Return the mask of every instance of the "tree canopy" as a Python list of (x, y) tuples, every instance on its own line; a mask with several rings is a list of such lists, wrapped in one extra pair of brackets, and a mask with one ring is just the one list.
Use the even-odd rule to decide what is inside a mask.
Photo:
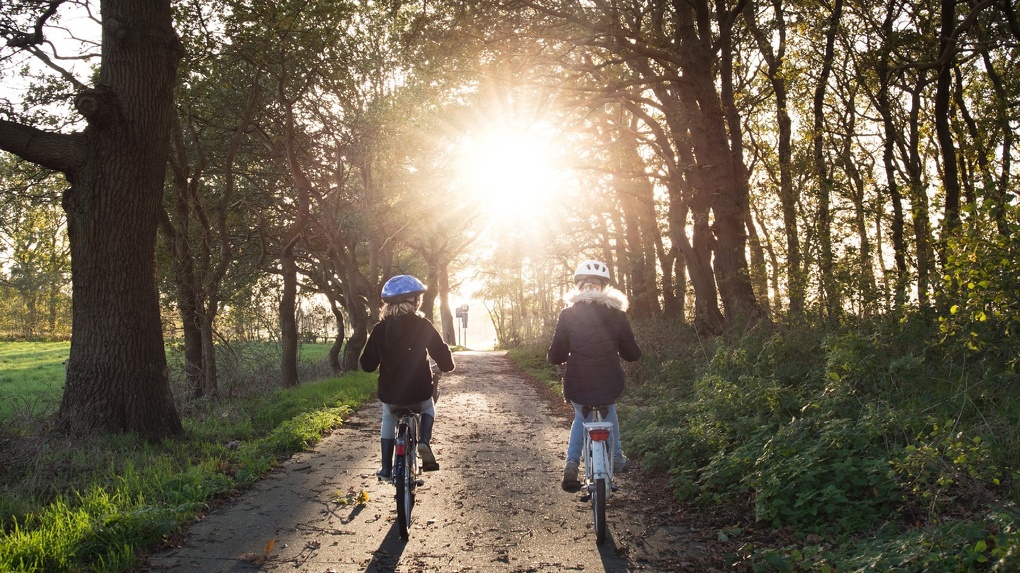
[[(150, 2), (7, 2), (0, 11), (0, 76), (12, 86), (0, 94), (0, 149), (13, 153), (2, 161), (3, 306), (24, 309), (23, 334), (59, 331), (70, 264), (73, 331), (63, 418), (73, 426), (134, 430), (156, 437), (180, 432), (176, 416), (131, 418), (137, 403), (171, 413), (161, 320), (184, 340), (189, 390), (195, 396), (218, 395), (214, 346), (230, 336), (270, 336), (283, 341), (282, 379), (297, 385), (295, 358), (305, 300), (320, 300), (335, 324), (334, 369), (352, 369), (378, 310), (380, 284), (395, 273), (416, 273), (429, 285), (425, 309), (454, 343), (452, 292), (485, 301), (502, 346), (546, 337), (577, 260), (596, 257), (608, 263), (637, 320), (668, 320), (712, 335), (753, 322), (817, 321), (835, 323), (884, 314), (920, 311), (941, 316), (946, 334), (977, 350), (1012, 332), (1018, 297), (1009, 275), (1016, 262), (1016, 177), (1020, 23), (1009, 0), (971, 2), (729, 1), (592, 0), (241, 2)], [(61, 193), (64, 216), (29, 199)], [(65, 178), (32, 177), (14, 156)], [(101, 21), (101, 38), (72, 23)], [(92, 58), (95, 69), (71, 65), (68, 55)], [(54, 233), (65, 219), (70, 248)]]

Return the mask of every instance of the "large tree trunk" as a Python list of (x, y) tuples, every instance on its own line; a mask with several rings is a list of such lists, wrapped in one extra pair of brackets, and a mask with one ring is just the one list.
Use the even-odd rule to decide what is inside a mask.
[(953, 53), (956, 43), (956, 10), (957, 2), (953, 0), (940, 0), (941, 32), (939, 36), (939, 47), (940, 61), (937, 70), (936, 89), (934, 101), (935, 129), (942, 159), (943, 186), (945, 191), (943, 246), (946, 238), (957, 230), (960, 224), (960, 195), (961, 191), (956, 159), (956, 146), (950, 125), (952, 84), (951, 73), (956, 59)]
[(171, 26), (170, 1), (149, 1), (105, 0), (100, 4), (103, 17), (102, 62), (96, 89), (79, 95), (76, 105), (90, 123), (84, 132), (83, 162), (67, 174), (72, 185), (62, 199), (68, 218), (68, 234), (71, 248), (73, 296), (73, 331), (64, 392), (57, 415), (60, 429), (76, 435), (93, 430), (132, 431), (154, 440), (183, 433), (169, 384), (156, 278), (155, 244), (174, 111), (173, 88), (181, 47)]
[(358, 299), (349, 298), (347, 307), (352, 327), (352, 333), (344, 349), (343, 358), (343, 371), (356, 371), (360, 369), (359, 358), (368, 338), (369, 322), (369, 311), (367, 300), (362, 297)]
[[(892, 72), (888, 66), (892, 55), (884, 51), (878, 60), (877, 73), (879, 84), (879, 89), (874, 98), (875, 106), (882, 119), (884, 136), (883, 147), (883, 161), (886, 184), (893, 213), (891, 225), (893, 252), (895, 264), (894, 304), (899, 308), (906, 304), (906, 287), (910, 280), (907, 265), (904, 210), (902, 196), (897, 178), (897, 169), (895, 157), (899, 130), (894, 119), (890, 91)], [(889, 13), (883, 22), (882, 32), (883, 38), (891, 38), (893, 34), (894, 16)]]
[(180, 122), (175, 120), (172, 132), (172, 154), (170, 160), (171, 171), (173, 175), (173, 219), (165, 218), (162, 227), (165, 240), (172, 246), (171, 250), (174, 254), (173, 270), (176, 288), (178, 310), (181, 318), (185, 362), (184, 367), (186, 380), (193, 397), (198, 398), (205, 395), (206, 387), (204, 380), (202, 321), (200, 317), (202, 306), (201, 291), (196, 278), (195, 258), (189, 240), (189, 231), (193, 223), (193, 211), (190, 199), (190, 183), (188, 175), (188, 158)]
[(342, 363), (344, 371), (356, 371), (360, 369), (359, 358), (367, 342), (369, 330), (373, 317), (378, 316), (379, 310), (379, 295), (380, 289), (374, 287), (367, 278), (355, 264), (351, 264), (344, 267), (346, 272), (346, 279), (344, 283), (344, 300), (345, 306), (352, 331), (344, 349)]

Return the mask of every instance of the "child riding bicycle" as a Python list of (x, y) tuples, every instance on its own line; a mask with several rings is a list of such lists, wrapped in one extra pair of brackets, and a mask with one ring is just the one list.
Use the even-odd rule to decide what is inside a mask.
[(628, 300), (622, 292), (608, 285), (610, 277), (608, 267), (600, 261), (588, 260), (580, 264), (574, 274), (575, 289), (563, 297), (568, 306), (560, 312), (552, 341), (547, 353), (547, 360), (554, 365), (566, 364), (562, 377), (564, 397), (571, 401), (575, 413), (570, 431), (561, 486), (564, 491), (577, 492), (581, 486), (578, 477), (579, 464), (583, 442), (583, 406), (609, 405), (606, 421), (612, 422), (616, 456), (613, 461), (614, 472), (625, 471), (628, 459), (623, 455), (619, 435), (619, 426), (615, 403), (624, 391), (624, 374), (620, 360), (637, 361), (641, 354), (625, 312), (628, 307)]
[(410, 275), (396, 275), (383, 285), (381, 296), (384, 303), (380, 312), (380, 322), (373, 328), (360, 359), (361, 368), (368, 373), (379, 369), (378, 396), (382, 404), (381, 439), (382, 468), (376, 474), (381, 479), (391, 478), (397, 418), (391, 411), (398, 406), (413, 406), (421, 411), (420, 432), (418, 451), (424, 471), (436, 471), (440, 468), (430, 446), (435, 416), (435, 406), (433, 398), (433, 376), (429, 358), (435, 362), (438, 369), (443, 372), (453, 371), (455, 366), (451, 350), (434, 326), (419, 311), (426, 288), (422, 282)]

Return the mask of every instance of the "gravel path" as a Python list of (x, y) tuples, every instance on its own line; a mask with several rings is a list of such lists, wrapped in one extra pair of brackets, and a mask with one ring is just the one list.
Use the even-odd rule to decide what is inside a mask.
[[(569, 422), (569, 409), (550, 392), (517, 371), (501, 352), (462, 352), (455, 355), (458, 370), (443, 377), (433, 446), (442, 470), (424, 474), (424, 487), (419, 488), (409, 541), (400, 540), (397, 529), (393, 486), (374, 479), (379, 462), (379, 405), (376, 401), (350, 416), (339, 430), (322, 440), (313, 450), (294, 456), (236, 500), (214, 510), (189, 527), (172, 548), (150, 557), (149, 571), (228, 572), (238, 571), (363, 572), (456, 572), (653, 571), (706, 570), (703, 566), (683, 559), (680, 549), (697, 550), (696, 543), (686, 537), (687, 526), (667, 524), (657, 513), (663, 508), (639, 506), (649, 493), (639, 470), (619, 475), (620, 490), (608, 501), (608, 539), (603, 547), (595, 545), (590, 505), (561, 490), (559, 484)], [(367, 494), (367, 502), (359, 504), (358, 497)]]

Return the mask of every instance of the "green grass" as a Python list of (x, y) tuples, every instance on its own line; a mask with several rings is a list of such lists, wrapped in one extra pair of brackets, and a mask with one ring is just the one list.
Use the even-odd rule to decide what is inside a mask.
[[(292, 389), (278, 388), (232, 400), (189, 402), (184, 419), (185, 438), (152, 444), (130, 434), (85, 437), (37, 436), (23, 428), (6, 434), (0, 431), (0, 572), (114, 572), (131, 570), (139, 555), (220, 498), (253, 484), (282, 458), (313, 445), (328, 431), (342, 424), (344, 416), (375, 396), (376, 375), (359, 372), (300, 385)], [(328, 345), (303, 345), (302, 361), (323, 361)]]
[(560, 389), (560, 381), (555, 366), (549, 364), (546, 360), (546, 346), (535, 345), (522, 347), (508, 350), (506, 355), (524, 371), (535, 378), (543, 382), (551, 388)]
[(40, 414), (54, 410), (59, 402), (64, 380), (64, 363), (69, 355), (70, 342), (0, 342), (0, 418), (15, 412), (26, 412)]
[[(70, 342), (12, 342), (0, 341), (0, 420), (15, 414), (31, 417), (43, 416), (56, 410), (59, 404), (64, 382), (64, 364), (70, 352)], [(254, 342), (238, 345), (230, 351), (221, 348), (219, 362), (221, 386), (226, 386), (231, 377), (244, 376), (270, 382), (279, 364), (279, 344)], [(299, 363), (306, 366), (301, 378), (311, 379), (325, 376), (328, 353), (333, 344), (317, 343), (303, 343), (299, 348)], [(168, 362), (179, 370), (180, 354), (172, 349), (168, 354)], [(250, 372), (252, 365), (265, 364), (265, 372)]]

